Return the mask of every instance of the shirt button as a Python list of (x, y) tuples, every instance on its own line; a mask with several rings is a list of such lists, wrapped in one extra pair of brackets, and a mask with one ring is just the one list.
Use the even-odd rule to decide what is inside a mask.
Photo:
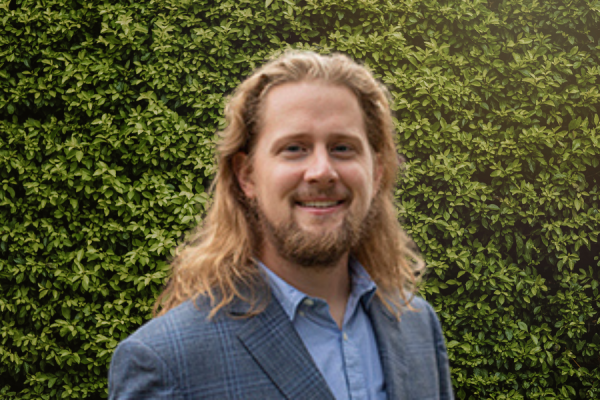
[(348, 339), (348, 337), (346, 333), (344, 331), (343, 336), (343, 340), (347, 341)]
[(302, 317), (305, 317), (305, 312), (301, 311), (299, 311), (299, 315)]
[(304, 302), (305, 305), (310, 307), (314, 305), (314, 301), (311, 299), (305, 299)]

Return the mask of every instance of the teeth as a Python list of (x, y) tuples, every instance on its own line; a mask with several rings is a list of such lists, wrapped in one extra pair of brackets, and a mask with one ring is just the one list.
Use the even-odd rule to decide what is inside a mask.
[(339, 203), (336, 201), (315, 201), (311, 202), (301, 202), (300, 204), (303, 206), (307, 207), (324, 208), (331, 207), (336, 205)]

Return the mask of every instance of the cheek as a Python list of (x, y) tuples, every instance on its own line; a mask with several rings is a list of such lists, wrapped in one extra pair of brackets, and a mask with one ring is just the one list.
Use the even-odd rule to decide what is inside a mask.
[(271, 199), (284, 198), (296, 189), (299, 183), (302, 179), (302, 173), (299, 168), (294, 168), (293, 166), (281, 165), (268, 165), (266, 164), (261, 167), (260, 173), (257, 175), (260, 188), (261, 196), (267, 199)]
[(372, 194), (374, 186), (374, 174), (372, 168), (366, 168), (363, 166), (357, 167), (352, 168), (348, 169), (345, 173), (347, 185), (357, 192), (359, 195), (367, 197), (372, 197)]

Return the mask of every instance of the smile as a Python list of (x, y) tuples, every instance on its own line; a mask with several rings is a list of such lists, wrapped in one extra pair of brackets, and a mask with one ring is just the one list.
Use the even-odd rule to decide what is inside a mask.
[(297, 202), (297, 204), (303, 207), (318, 208), (325, 208), (334, 207), (343, 203), (343, 201), (339, 200), (341, 201), (315, 201)]

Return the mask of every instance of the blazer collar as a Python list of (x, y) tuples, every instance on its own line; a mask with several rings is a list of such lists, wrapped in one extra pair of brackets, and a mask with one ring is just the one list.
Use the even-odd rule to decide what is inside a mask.
[(324, 378), (319, 371), (292, 324), (289, 318), (275, 298), (272, 297), (264, 311), (242, 323), (237, 333), (239, 339), (247, 350), (280, 390), (288, 400), (310, 400), (314, 399), (335, 400)]
[(382, 302), (378, 297), (374, 297), (368, 311), (377, 342), (384, 375), (387, 399), (407, 399), (407, 392), (408, 368), (405, 361), (406, 349), (406, 339), (403, 334), (400, 322), (386, 309)]
[[(264, 311), (244, 321), (237, 332), (237, 336), (247, 350), (288, 400), (311, 400), (316, 398), (326, 400), (335, 400), (324, 378), (316, 366), (304, 344), (294, 328), (288, 316), (273, 295), (268, 293), (269, 299), (268, 304)], [(407, 399), (408, 367), (406, 363), (406, 339), (403, 334), (402, 325), (386, 308), (378, 297), (374, 295), (367, 309), (376, 338), (386, 386), (387, 399)], [(248, 304), (238, 300), (230, 310), (231, 314), (239, 316), (248, 311)]]

